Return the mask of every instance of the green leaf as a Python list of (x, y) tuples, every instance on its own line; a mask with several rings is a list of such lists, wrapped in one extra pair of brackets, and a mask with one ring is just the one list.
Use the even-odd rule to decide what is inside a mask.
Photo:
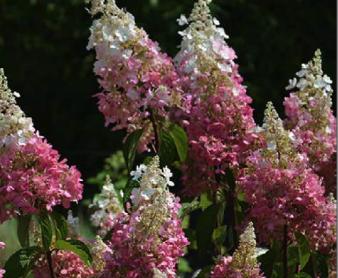
[(209, 198), (211, 198), (210, 193), (209, 195), (206, 191), (205, 193), (202, 193), (200, 197), (200, 206), (203, 211), (211, 205), (213, 204), (212, 200)]
[(29, 228), (31, 220), (31, 215), (26, 215), (22, 216), (19, 216), (17, 219), (17, 235), (21, 246), (24, 247), (29, 247)]
[(181, 207), (179, 211), (179, 217), (182, 219), (186, 216), (190, 214), (191, 212), (196, 210), (199, 209), (199, 204), (200, 204), (196, 197), (190, 202), (186, 202), (181, 204)]
[(188, 144), (188, 139), (186, 134), (184, 130), (179, 126), (170, 122), (169, 126), (162, 128), (159, 133), (160, 146), (159, 150), (159, 154), (162, 163), (166, 165), (170, 165), (176, 161), (184, 162), (187, 158)]
[(88, 265), (90, 265), (92, 261), (92, 256), (91, 256), (89, 248), (81, 241), (77, 240), (57, 240), (55, 244), (55, 247), (60, 250), (64, 250), (71, 251), (78, 255), (81, 259), (82, 261)]
[(170, 133), (165, 130), (161, 129), (159, 133), (159, 138), (160, 142), (159, 153), (160, 160), (163, 165), (170, 165), (175, 161), (179, 160), (179, 158), (174, 140), (170, 134)]
[(51, 216), (52, 220), (54, 224), (56, 239), (66, 239), (66, 238), (68, 234), (68, 229), (67, 222), (65, 218), (62, 214), (55, 212), (53, 212)]
[(5, 264), (5, 271), (4, 278), (13, 278), (13, 274), (16, 277), (25, 277), (28, 272), (30, 271), (34, 264), (34, 263), (41, 251), (41, 249), (40, 248), (36, 246), (32, 246), (27, 248), (21, 249), (16, 252), (11, 256), (9, 258)]
[(49, 250), (50, 245), (51, 245), (53, 233), (52, 223), (51, 222), (48, 214), (44, 213), (39, 216), (39, 221), (41, 232), (42, 240), (42, 244), (45, 250)]
[(190, 266), (188, 261), (186, 259), (182, 258), (180, 258), (178, 264), (178, 271), (181, 273), (188, 273), (192, 272), (192, 270)]
[(227, 228), (224, 224), (223, 226), (220, 226), (214, 229), (212, 236), (212, 238), (216, 246), (222, 246), (226, 238), (226, 234)]
[(301, 270), (305, 267), (308, 262), (310, 258), (311, 253), (309, 244), (306, 238), (303, 234), (299, 233), (296, 233), (296, 237), (298, 245), (299, 261)]
[(311, 275), (308, 274), (304, 272), (299, 273), (295, 274), (295, 276), (293, 277), (298, 278), (311, 278)]
[(185, 161), (187, 157), (188, 147), (188, 138), (183, 128), (175, 124), (171, 124), (169, 127), (168, 131), (174, 142), (176, 147), (177, 153), (181, 162), (183, 162)]
[(133, 167), (134, 162), (138, 144), (141, 137), (143, 133), (143, 129), (139, 129), (130, 134), (127, 138), (123, 147), (123, 153), (126, 164), (129, 171), (131, 171)]
[(213, 231), (216, 226), (217, 220), (217, 214), (219, 207), (217, 204), (215, 204), (210, 206), (205, 210), (204, 210), (197, 220), (196, 235), (197, 243), (199, 251), (206, 252), (208, 252), (212, 246), (212, 237)]

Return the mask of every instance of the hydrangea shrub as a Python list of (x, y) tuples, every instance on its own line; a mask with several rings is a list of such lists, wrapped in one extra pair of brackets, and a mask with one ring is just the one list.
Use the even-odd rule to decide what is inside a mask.
[[(87, 48), (96, 52), (94, 72), (98, 80), (98, 93), (94, 94), (100, 112), (104, 115), (105, 125), (114, 130), (124, 130), (126, 134), (121, 152), (107, 160), (109, 164), (92, 181), (101, 188), (92, 199), (83, 201), (83, 206), (89, 213), (88, 219), (74, 217), (70, 205), (82, 200), (83, 186), (80, 173), (75, 166), (70, 166), (34, 127), (32, 119), (26, 116), (17, 103), (19, 94), (10, 90), (4, 72), (0, 69), (0, 222), (17, 219), (17, 235), (21, 248), (12, 254), (0, 269), (0, 277), (172, 278), (177, 277), (245, 278), (276, 277), (334, 277), (336, 273), (336, 203), (335, 199), (336, 155), (336, 119), (332, 110), (332, 80), (323, 72), (320, 50), (316, 51), (313, 59), (302, 67), (286, 88), (290, 93), (284, 99), (285, 119), (281, 119), (270, 101), (267, 105), (262, 126), (254, 121), (250, 97), (236, 62), (236, 52), (227, 44), (228, 37), (217, 19), (212, 16), (209, 7), (211, 0), (197, 0), (189, 17), (183, 15), (176, 21), (186, 28), (178, 33), (182, 38), (178, 53), (173, 59), (163, 52), (155, 41), (151, 40), (145, 30), (136, 25), (134, 17), (111, 0), (90, 0), (89, 12), (93, 19)], [(89, 223), (94, 236), (90, 238), (82, 233), (80, 225), (84, 220)], [(7, 246), (0, 241), (0, 250)]]

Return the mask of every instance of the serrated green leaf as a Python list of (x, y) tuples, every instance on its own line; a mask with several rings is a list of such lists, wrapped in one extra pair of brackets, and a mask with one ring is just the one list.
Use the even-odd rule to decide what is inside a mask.
[(21, 277), (25, 277), (25, 276), (30, 270), (33, 267), (34, 263), (41, 251), (41, 249), (40, 248), (36, 246), (32, 246), (27, 248), (21, 249), (16, 252), (12, 255), (9, 258), (5, 264), (5, 271), (4, 278), (13, 278), (14, 276), (19, 278)]
[(52, 223), (51, 222), (48, 214), (44, 213), (40, 215), (39, 216), (39, 223), (41, 231), (42, 243), (43, 246), (45, 250), (49, 250), (50, 245), (51, 245), (53, 233)]
[(31, 215), (27, 215), (23, 216), (19, 216), (17, 219), (17, 235), (21, 246), (24, 247), (29, 247), (29, 228), (31, 220)]
[(168, 131), (174, 142), (176, 147), (177, 153), (181, 162), (183, 162), (185, 161), (187, 157), (188, 147), (188, 138), (183, 128), (182, 128), (176, 124), (171, 124), (169, 127)]
[(170, 134), (170, 133), (163, 129), (164, 130), (160, 130), (159, 135), (160, 145), (159, 150), (159, 154), (160, 160), (162, 165), (170, 165), (175, 161), (179, 160), (179, 158), (174, 140)]
[(51, 215), (52, 220), (54, 224), (56, 239), (66, 239), (66, 238), (68, 234), (68, 226), (67, 222), (65, 218), (62, 214), (55, 212), (54, 211)]
[(296, 237), (298, 245), (298, 249), (300, 268), (301, 270), (305, 267), (308, 262), (310, 258), (311, 252), (309, 244), (306, 238), (303, 234), (299, 233), (296, 233)]
[(133, 167), (134, 162), (138, 144), (141, 137), (143, 133), (143, 129), (139, 129), (130, 134), (127, 138), (123, 147), (123, 153), (125, 161), (127, 165), (128, 170), (131, 171)]
[(55, 247), (60, 250), (72, 251), (73, 252), (78, 255), (85, 264), (90, 265), (92, 261), (92, 257), (89, 248), (82, 241), (76, 240), (70, 239), (72, 240), (57, 240), (55, 244)]

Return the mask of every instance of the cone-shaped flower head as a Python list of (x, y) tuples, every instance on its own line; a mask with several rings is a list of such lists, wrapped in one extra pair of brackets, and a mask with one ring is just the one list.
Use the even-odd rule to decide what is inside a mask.
[(245, 231), (241, 234), (238, 248), (235, 251), (232, 257), (223, 257), (219, 260), (214, 268), (211, 273), (211, 278), (234, 278), (238, 277), (247, 278), (259, 278), (265, 276), (260, 272), (259, 263), (257, 262), (256, 247), (256, 240), (254, 228), (252, 222), (250, 222), (247, 227)]
[(35, 213), (40, 210), (52, 210), (52, 206), (59, 205), (69, 208), (70, 202), (79, 200), (82, 196), (82, 187), (80, 174), (75, 167), (70, 167), (66, 164), (66, 160), (61, 160), (59, 155), (33, 127), (32, 120), (26, 117), (16, 102), (15, 97), (19, 95), (9, 89), (6, 78), (2, 69), (0, 69), (0, 223), (13, 216), (25, 214)]
[(242, 83), (242, 78), (238, 72), (238, 67), (234, 61), (236, 55), (233, 49), (224, 41), (227, 36), (222, 28), (218, 27), (219, 23), (217, 19), (212, 17), (208, 5), (211, 1), (199, 0), (195, 4), (192, 12), (188, 19), (183, 14), (178, 21), (180, 25), (189, 24), (187, 28), (181, 32), (182, 40), (180, 50), (175, 59), (178, 72), (180, 76), (184, 93), (183, 101), (185, 109), (181, 119), (187, 131), (190, 145), (189, 157), (184, 177), (185, 192), (191, 195), (198, 195), (201, 191), (218, 188), (217, 175), (223, 175), (227, 167), (237, 167), (244, 162), (245, 158), (257, 141), (257, 136), (254, 132), (255, 126), (250, 105), (252, 99), (246, 95), (246, 90)]
[(4, 151), (4, 148), (9, 148), (14, 147), (18, 144), (24, 144), (27, 140), (33, 134), (34, 130), (31, 118), (27, 118), (24, 114), (20, 107), (16, 104), (16, 97), (20, 96), (19, 94), (10, 90), (8, 86), (7, 79), (2, 68), (0, 68), (0, 152)]
[(115, 188), (111, 181), (111, 179), (107, 176), (101, 192), (95, 196), (93, 202), (90, 206), (96, 209), (94, 213), (91, 215), (90, 219), (92, 223), (95, 227), (99, 228), (98, 232), (101, 236), (105, 236), (111, 229), (113, 224), (113, 220), (116, 216), (118, 214), (124, 211), (121, 201), (118, 196)]
[(168, 190), (168, 184), (173, 185), (170, 179), (171, 174), (168, 168), (161, 169), (159, 165), (159, 158), (155, 156), (148, 165), (139, 165), (136, 170), (131, 173), (134, 179), (139, 181), (139, 187), (134, 189), (131, 196), (132, 202), (129, 213), (122, 213), (115, 218), (112, 230), (112, 237), (108, 245), (112, 252), (107, 255), (105, 277), (153, 277), (153, 275), (167, 275), (163, 277), (175, 277), (176, 264), (178, 260), (184, 253), (183, 249), (189, 243), (184, 235), (178, 215), (178, 211), (180, 207), (179, 202)]
[(293, 143), (294, 139), (293, 133), (284, 129), (283, 124), (272, 104), (268, 102), (263, 125), (263, 136), (266, 142), (265, 146), (248, 157), (247, 164), (239, 183), (246, 196), (247, 200), (251, 207), (247, 217), (255, 223), (258, 237), (261, 241), (270, 243), (272, 239), (282, 239), (284, 225), (288, 225), (289, 239), (293, 241), (295, 232), (303, 233), (308, 239), (314, 249), (328, 250), (335, 241), (335, 204), (324, 196), (324, 188), (321, 183), (321, 179), (308, 166), (306, 154), (298, 153)]
[(97, 94), (99, 109), (105, 116), (106, 125), (112, 125), (114, 130), (125, 129), (129, 132), (142, 128), (144, 129), (142, 142), (143, 150), (153, 137), (151, 121), (152, 116), (157, 120), (168, 117), (168, 108), (179, 106), (181, 90), (178, 85), (178, 78), (172, 60), (165, 54), (161, 53), (156, 43), (151, 40), (143, 29), (137, 27), (132, 15), (118, 7), (114, 0), (101, 1), (93, 0), (91, 12), (96, 18), (93, 22), (88, 48), (95, 48), (97, 60), (94, 67), (95, 72), (103, 89), (101, 93)]
[(290, 80), (290, 85), (286, 88), (291, 91), (290, 95), (284, 100), (285, 111), (287, 118), (285, 123), (288, 128), (293, 131), (296, 137), (296, 144), (299, 151), (306, 153), (309, 158), (310, 165), (319, 175), (324, 177), (324, 182), (327, 192), (336, 192), (336, 180), (335, 176), (336, 170), (336, 119), (332, 110), (332, 95), (333, 91), (331, 86), (332, 82), (330, 78), (323, 73), (322, 66), (321, 51), (317, 50), (312, 60), (306, 64), (302, 64), (301, 70), (296, 73), (296, 77)]

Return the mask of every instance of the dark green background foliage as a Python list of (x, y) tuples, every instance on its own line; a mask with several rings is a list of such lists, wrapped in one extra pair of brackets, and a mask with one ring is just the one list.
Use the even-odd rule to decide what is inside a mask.
[[(91, 19), (86, 11), (82, 0), (0, 0), (0, 67), (4, 67), (11, 88), (21, 93), (22, 97), (19, 102), (25, 112), (34, 119), (35, 125), (62, 154), (79, 167), (85, 179), (93, 175), (101, 169), (104, 158), (122, 146), (123, 133), (114, 133), (104, 127), (103, 116), (98, 112), (93, 94), (99, 91), (92, 69), (95, 54), (86, 50), (87, 41)], [(266, 101), (272, 100), (280, 112), (287, 82), (299, 68), (301, 63), (310, 59), (316, 48), (322, 48), (325, 72), (335, 81), (336, 43), (336, 0), (214, 0), (212, 10), (230, 36), (229, 43), (237, 52), (240, 71), (248, 88), (248, 94), (254, 98), (255, 118), (260, 124)], [(117, 3), (126, 8), (135, 16), (137, 23), (145, 29), (153, 39), (158, 41), (162, 49), (174, 55), (180, 40), (176, 19), (182, 13), (189, 14), (193, 4), (193, 0), (122, 0)]]

